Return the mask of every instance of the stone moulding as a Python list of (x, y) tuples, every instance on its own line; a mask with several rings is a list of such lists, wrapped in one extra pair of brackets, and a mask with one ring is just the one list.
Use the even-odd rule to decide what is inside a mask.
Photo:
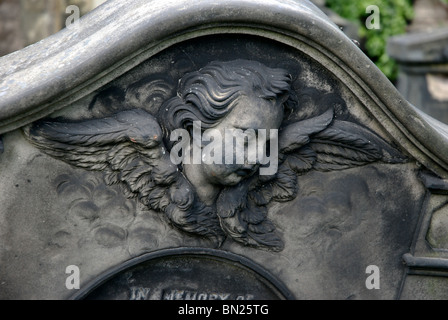
[(78, 100), (123, 74), (147, 59), (166, 48), (182, 41), (202, 36), (234, 33), (262, 36), (291, 46), (318, 61), (339, 78), (361, 101), (363, 105), (378, 121), (397, 143), (405, 149), (419, 162), (444, 178), (448, 178), (448, 130), (446, 126), (420, 112), (403, 98), (388, 80), (350, 39), (316, 7), (308, 1), (272, 0), (257, 2), (246, 0), (228, 0), (225, 5), (213, 1), (201, 0), (193, 2), (184, 0), (164, 1), (158, 0), (148, 1), (138, 0), (128, 1), (110, 0), (82, 18), (82, 22), (76, 29), (67, 29), (22, 50), (0, 58), (0, 134), (14, 130), (46, 116)]

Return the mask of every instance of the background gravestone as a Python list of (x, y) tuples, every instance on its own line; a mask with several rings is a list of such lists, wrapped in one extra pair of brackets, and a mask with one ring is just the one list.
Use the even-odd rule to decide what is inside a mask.
[(399, 64), (400, 68), (400, 72), (397, 86), (401, 93), (412, 103), (426, 113), (445, 123), (448, 123), (448, 98), (447, 94), (448, 90), (447, 69), (448, 54), (447, 50), (448, 28), (437, 28), (431, 31), (412, 33), (391, 38), (388, 44), (388, 49), (389, 53)]
[[(357, 46), (316, 7), (307, 1), (228, 1), (218, 4), (203, 0), (190, 4), (183, 1), (116, 1), (111, 0), (81, 19), (78, 29), (61, 31), (57, 35), (0, 60), (1, 79), (0, 129), (4, 151), (0, 155), (0, 229), (1, 245), (0, 294), (3, 299), (66, 299), (70, 298), (165, 299), (354, 299), (445, 298), (446, 244), (448, 152), (447, 127), (424, 114), (408, 103)], [(191, 130), (194, 118), (213, 128), (279, 129), (278, 171), (262, 176), (260, 166), (227, 167), (174, 163), (170, 157), (180, 141), (169, 141), (170, 134), (177, 129)], [(66, 287), (68, 265), (80, 268), (81, 290), (71, 290)], [(366, 284), (372, 267), (380, 273), (381, 289), (373, 289)]]
[(0, 4), (0, 37), (1, 41), (0, 48), (0, 56), (2, 56), (23, 48), (50, 36), (65, 27), (66, 19), (70, 14), (66, 13), (66, 8), (71, 5), (79, 6), (81, 16), (105, 1), (103, 0), (73, 0), (69, 1), (61, 0), (53, 0), (49, 1), (39, 0), (3, 0)]

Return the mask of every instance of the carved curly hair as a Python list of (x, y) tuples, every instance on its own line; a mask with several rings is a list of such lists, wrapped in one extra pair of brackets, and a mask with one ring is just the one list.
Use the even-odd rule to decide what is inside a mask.
[(216, 126), (233, 108), (237, 99), (251, 91), (260, 98), (267, 99), (288, 98), (291, 88), (291, 77), (286, 70), (278, 68), (270, 68), (256, 61), (238, 59), (225, 62), (214, 61), (198, 71), (188, 73), (180, 79), (176, 96), (168, 100), (160, 109), (159, 118), (163, 119), (162, 123), (167, 145), (170, 145), (169, 134), (172, 130), (179, 128), (190, 129), (195, 121), (201, 121), (201, 126), (204, 130)]

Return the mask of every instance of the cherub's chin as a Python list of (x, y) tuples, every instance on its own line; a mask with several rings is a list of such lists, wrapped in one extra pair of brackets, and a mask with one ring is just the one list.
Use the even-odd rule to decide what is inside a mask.
[(224, 186), (234, 186), (236, 185), (244, 179), (246, 177), (237, 174), (237, 173), (234, 172), (232, 173), (220, 181), (220, 184)]

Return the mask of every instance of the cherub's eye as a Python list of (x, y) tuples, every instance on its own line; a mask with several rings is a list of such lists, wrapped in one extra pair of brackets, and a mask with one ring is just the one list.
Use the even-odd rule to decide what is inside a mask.
[(264, 99), (271, 103), (276, 103), (276, 99), (273, 97), (268, 97)]

